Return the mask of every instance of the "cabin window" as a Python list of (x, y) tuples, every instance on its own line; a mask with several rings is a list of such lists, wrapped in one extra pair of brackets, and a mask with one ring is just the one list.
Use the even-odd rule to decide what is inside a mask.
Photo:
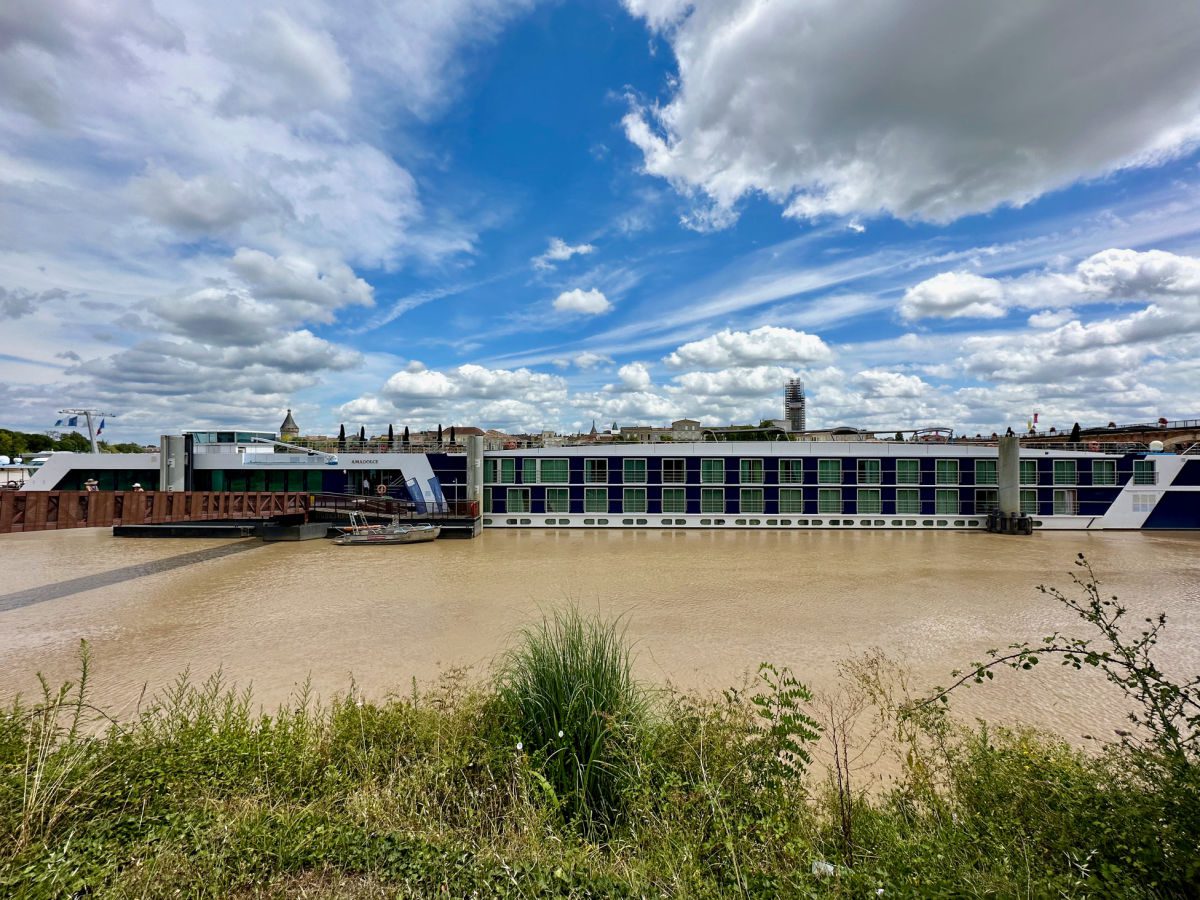
[(490, 483), (511, 484), (516, 482), (516, 460), (512, 458), (493, 458), (484, 460), (485, 474), (484, 481)]
[(896, 510), (897, 514), (921, 514), (920, 492), (918, 489), (906, 488), (896, 490)]
[(872, 514), (878, 514), (882, 513), (881, 492), (879, 489), (859, 489), (857, 493), (857, 511), (859, 515)]
[(959, 513), (959, 491), (951, 489), (939, 489), (935, 491), (935, 515), (953, 515)]
[(818, 489), (818, 512), (822, 514), (840, 514), (842, 511), (842, 495), (840, 489)]
[(1072, 460), (1053, 460), (1053, 483), (1056, 485), (1073, 485), (1077, 483), (1076, 461)]
[(935, 461), (936, 484), (959, 484), (959, 461), (955, 459), (939, 459)]
[(997, 484), (997, 460), (975, 460), (975, 482), (979, 485), (992, 485)]
[(1160, 499), (1160, 494), (1157, 492), (1138, 492), (1132, 494), (1131, 503), (1133, 512), (1152, 512)]
[(701, 490), (701, 513), (721, 513), (725, 512), (724, 490), (712, 488)]
[(686, 491), (682, 488), (664, 488), (662, 491), (662, 513), (687, 513)]
[(764, 491), (760, 488), (743, 488), (740, 493), (740, 512), (744, 514), (757, 513), (764, 513)]
[(902, 459), (897, 460), (896, 479), (896, 484), (920, 484), (920, 472), (919, 461), (915, 459)]
[(493, 513), (493, 493), (492, 488), (486, 486), (483, 490), (483, 509), (484, 513)]
[(530, 491), (526, 488), (509, 488), (507, 491), (507, 504), (506, 511), (509, 513), (530, 512)]
[(1114, 485), (1117, 483), (1116, 478), (1116, 460), (1092, 460), (1092, 485)]
[(546, 513), (569, 513), (569, 490), (566, 488), (546, 488)]
[(798, 459), (781, 459), (779, 462), (779, 480), (781, 484), (799, 484), (803, 482), (803, 475), (802, 460)]
[(1077, 491), (1073, 490), (1055, 490), (1053, 493), (1053, 515), (1078, 515), (1079, 509)]
[(607, 459), (600, 459), (588, 458), (584, 460), (585, 468), (584, 466), (585, 483), (600, 484), (604, 484), (608, 482), (608, 463)]
[(623, 512), (628, 513), (644, 513), (647, 511), (646, 502), (646, 490), (643, 488), (626, 488), (623, 492)]
[(701, 459), (701, 482), (709, 484), (722, 484), (725, 480), (724, 463), (723, 459)]
[(859, 459), (857, 466), (857, 479), (859, 484), (881, 484), (881, 461), (877, 459)]
[(1155, 462), (1152, 460), (1135, 460), (1133, 463), (1133, 478), (1134, 484), (1141, 485), (1151, 485), (1157, 482), (1155, 467)]
[(584, 507), (584, 511), (592, 513), (604, 513), (608, 512), (608, 493), (606, 489), (602, 488), (585, 488)]
[(681, 484), (686, 483), (686, 467), (684, 459), (664, 459), (662, 462), (662, 479), (664, 484)]
[(978, 514), (987, 513), (998, 509), (998, 490), (976, 490), (975, 495), (975, 512)]
[(781, 488), (779, 491), (779, 513), (803, 513), (803, 490), (798, 488)]
[(841, 484), (841, 461), (838, 459), (822, 459), (818, 461), (818, 483), (823, 484)]
[(644, 459), (625, 459), (623, 462), (623, 482), (627, 484), (644, 484), (647, 480), (647, 461)]
[(540, 481), (543, 483), (564, 484), (569, 482), (569, 472), (568, 459), (544, 459), (540, 461)]
[(1020, 472), (1020, 484), (1036, 485), (1038, 483), (1037, 464), (1037, 460), (1020, 460), (1019, 464)]
[(740, 459), (740, 483), (745, 484), (762, 484), (764, 480), (763, 459)]
[(1030, 515), (1036, 515), (1038, 512), (1038, 499), (1036, 490), (1020, 490), (1020, 511), (1025, 514)]

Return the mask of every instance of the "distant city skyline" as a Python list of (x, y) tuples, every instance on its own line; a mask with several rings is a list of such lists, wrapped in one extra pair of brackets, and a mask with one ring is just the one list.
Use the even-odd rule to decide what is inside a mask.
[(1074, 0), (1038, 5), (738, 0), (586, 0), (569, 4), (506, 0), (287, 5), (255, 8), (222, 0), (124, 0), (98, 7), (58, 0), (0, 7), (0, 428), (46, 431), (63, 404), (107, 410), (105, 439), (142, 442), (187, 427), (277, 427), (286, 408), (312, 433), (458, 422), (513, 432), (587, 432), (592, 420), (654, 426), (689, 417), (717, 424), (779, 419), (785, 382), (804, 380), (809, 428), (947, 426), (972, 434), (1023, 428), (1036, 410), (1046, 428), (1196, 417), (1200, 358), (1200, 54), (1181, 35), (1200, 29), (1200, 5), (1174, 0), (1147, 5)]

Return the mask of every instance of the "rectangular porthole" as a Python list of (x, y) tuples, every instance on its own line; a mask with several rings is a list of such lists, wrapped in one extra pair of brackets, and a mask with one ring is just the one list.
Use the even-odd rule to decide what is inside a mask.
[(905, 526), (908, 527), (916, 526), (918, 521), (914, 520), (905, 520)]
[(703, 526), (707, 526), (712, 524), (712, 519), (701, 519), (699, 523)]
[(738, 525), (743, 525), (743, 526), (747, 524), (747, 520), (742, 518), (740, 518), (735, 520), (735, 524)]
[(597, 520), (598, 524), (603, 525), (607, 525), (609, 524), (609, 520), (605, 518), (603, 519), (599, 519)]
[(586, 518), (583, 520), (583, 524), (588, 525), (594, 525), (596, 521), (594, 518)]
[(762, 525), (761, 520), (757, 519), (752, 519), (748, 521), (750, 525)]
[(770, 526), (777, 526), (778, 524), (778, 520), (774, 519), (768, 519), (767, 521), (767, 525)]
[(521, 526), (522, 525), (528, 525), (532, 524), (531, 519), (526, 518), (522, 518), (520, 521)]
[(639, 525), (644, 525), (648, 524), (648, 520), (640, 518), (636, 520), (636, 524)]
[(785, 526), (790, 526), (794, 523), (789, 519), (780, 519), (780, 525)]
[(628, 526), (634, 524), (634, 520), (631, 518), (626, 518), (622, 520), (622, 524)]
[(517, 519), (513, 518), (509, 518), (507, 519), (506, 520), (506, 524), (510, 525), (514, 525), (518, 524), (518, 523)]
[(674, 522), (675, 525), (684, 525), (686, 524), (686, 520), (682, 519), (675, 519)]
[(903, 521), (898, 519), (894, 520), (891, 520), (891, 525), (894, 526), (901, 526), (903, 525)]
[(670, 519), (661, 519), (660, 521), (662, 525), (670, 525), (672, 524), (672, 520)]
[(483, 521), (483, 525), (490, 525), (494, 524), (493, 519), (489, 518), (484, 518)]

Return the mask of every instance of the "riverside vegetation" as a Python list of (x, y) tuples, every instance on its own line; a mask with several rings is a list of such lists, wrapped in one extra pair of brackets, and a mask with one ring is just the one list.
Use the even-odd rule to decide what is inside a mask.
[[(0, 893), (5, 896), (424, 897), (1132, 896), (1197, 896), (1200, 879), (1200, 681), (1176, 682), (1156, 667), (1152, 652), (1166, 621), (1148, 620), (1129, 634), (1124, 607), (1104, 595), (1083, 558), (1075, 595), (1044, 589), (1078, 615), (1088, 633), (993, 651), (944, 690), (916, 693), (902, 668), (877, 652), (846, 663), (840, 693), (815, 699), (788, 669), (764, 664), (753, 683), (709, 697), (637, 684), (621, 624), (561, 609), (522, 633), (488, 682), (454, 673), (430, 689), (374, 703), (355, 692), (323, 705), (304, 692), (273, 714), (256, 713), (252, 697), (213, 678), (195, 685), (185, 677), (128, 721), (111, 721), (87, 703), (88, 653), (83, 647), (80, 680), (0, 713)], [(1090, 753), (1030, 730), (959, 724), (947, 712), (954, 691), (1004, 668), (1030, 669), (1040, 657), (1100, 671), (1131, 706), (1132, 727)], [(863, 782), (862, 759), (892, 753), (897, 774), (887, 782)]]

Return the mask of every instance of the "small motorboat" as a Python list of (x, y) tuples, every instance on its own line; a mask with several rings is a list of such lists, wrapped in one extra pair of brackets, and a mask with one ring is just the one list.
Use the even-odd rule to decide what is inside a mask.
[(440, 526), (427, 523), (408, 524), (400, 523), (398, 517), (394, 517), (389, 524), (376, 524), (368, 523), (364, 514), (353, 510), (350, 514), (350, 524), (340, 529), (341, 533), (333, 539), (333, 543), (340, 546), (354, 545), (405, 544), (433, 541), (440, 535)]

